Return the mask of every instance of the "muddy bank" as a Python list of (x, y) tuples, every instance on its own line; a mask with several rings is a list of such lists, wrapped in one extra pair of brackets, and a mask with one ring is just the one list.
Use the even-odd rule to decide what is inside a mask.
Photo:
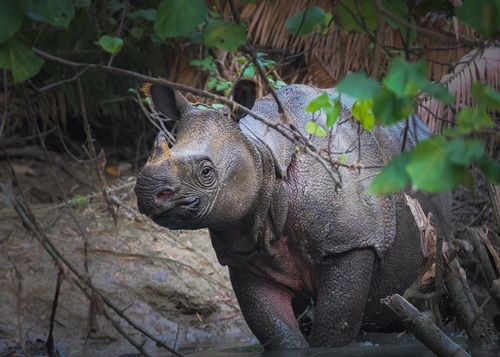
[[(109, 188), (120, 203), (116, 227), (100, 193), (90, 193), (70, 211), (63, 203), (30, 203), (36, 218), (48, 237), (66, 259), (83, 275), (87, 277), (100, 292), (137, 324), (168, 345), (181, 349), (192, 344), (226, 346), (248, 344), (254, 342), (240, 312), (229, 282), (227, 269), (218, 264), (206, 231), (170, 231), (155, 225), (145, 217), (137, 213), (133, 191), (134, 177), (116, 179)], [(0, 336), (0, 351), (23, 346), (37, 350), (37, 340), (46, 341), (50, 317), (59, 269), (40, 243), (26, 230), (14, 210), (2, 203), (0, 207)], [(96, 313), (97, 331), (90, 333), (89, 300), (74, 283), (74, 274), (69, 271), (63, 282), (57, 306), (54, 335), (56, 345), (65, 346), (67, 356), (71, 351), (84, 356), (85, 350), (109, 352), (113, 355), (137, 352), (103, 316)], [(139, 343), (147, 339), (107, 307), (106, 310), (126, 332)], [(151, 342), (146, 342), (146, 349), (154, 351), (159, 349)]]

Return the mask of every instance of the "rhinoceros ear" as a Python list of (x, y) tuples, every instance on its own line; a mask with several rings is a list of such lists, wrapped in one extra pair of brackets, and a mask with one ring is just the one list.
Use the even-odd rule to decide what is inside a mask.
[(186, 111), (190, 105), (188, 101), (181, 93), (166, 86), (148, 83), (142, 89), (143, 92), (151, 98), (156, 108), (164, 115), (173, 120), (179, 120), (182, 113)]
[[(239, 104), (251, 110), (255, 102), (257, 96), (257, 92), (258, 84), (251, 80), (246, 79), (242, 79), (237, 82), (233, 87), (233, 100)], [(233, 111), (234, 115), (234, 119), (237, 121), (246, 115), (245, 113), (236, 109)]]

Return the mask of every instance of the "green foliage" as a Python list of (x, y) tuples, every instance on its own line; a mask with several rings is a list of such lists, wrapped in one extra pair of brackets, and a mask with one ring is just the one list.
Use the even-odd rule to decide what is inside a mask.
[(472, 84), (472, 91), (473, 95), (478, 107), (483, 108), (489, 110), (500, 110), (500, 93), (492, 88), (488, 87), (484, 84), (480, 82), (476, 82)]
[(416, 107), (415, 99), (411, 96), (400, 96), (393, 91), (384, 87), (381, 87), (373, 99), (373, 106), (372, 110), (376, 120), (385, 125), (392, 125), (405, 118), (406, 118), (415, 111)]
[(89, 201), (87, 197), (81, 195), (75, 194), (69, 201), (69, 205), (74, 208), (81, 208), (86, 207), (89, 203)]
[(443, 136), (435, 136), (418, 143), (411, 155), (411, 159), (405, 170), (410, 177), (413, 185), (418, 189), (422, 189), (429, 192), (436, 192), (448, 190), (460, 184), (466, 184), (471, 185), (473, 180), (472, 175), (468, 169), (462, 164), (458, 164), (452, 159), (453, 155), (453, 147)]
[[(115, 56), (126, 48), (133, 51), (139, 41), (150, 47), (149, 52), (153, 52), (153, 47), (180, 37), (188, 38), (192, 43), (203, 44), (210, 48), (218, 48), (229, 51), (236, 51), (240, 45), (246, 44), (246, 28), (242, 25), (237, 25), (223, 21), (221, 15), (208, 9), (205, 0), (165, 0), (153, 7), (147, 6), (153, 2), (142, 2), (135, 4), (119, 0), (110, 0), (106, 2), (94, 2), (87, 0), (0, 0), (0, 69), (6, 69), (11, 72), (14, 83), (19, 83), (37, 74), (44, 64), (32, 54), (31, 47), (36, 37), (36, 32), (43, 28), (43, 36), (37, 40), (37, 46), (46, 50), (52, 47), (58, 47), (65, 41), (63, 52), (70, 53), (74, 52), (75, 47), (81, 49), (85, 44), (97, 43), (104, 53)], [(46, 41), (51, 35), (55, 35), (52, 42)], [(48, 48), (43, 48), (43, 43), (49, 43)], [(87, 52), (94, 50), (86, 47)], [(73, 21), (76, 15), (78, 21)], [(84, 25), (86, 30), (81, 31)], [(216, 84), (221, 89), (220, 83)]]
[(392, 28), (399, 30), (401, 35), (404, 40), (408, 40), (408, 43), (411, 44), (415, 41), (417, 35), (415, 30), (409, 27), (405, 26), (398, 22), (392, 18), (395, 17), (404, 20), (405, 22), (409, 20), (412, 25), (416, 25), (415, 20), (413, 16), (410, 12), (408, 8), (407, 2), (398, 0), (382, 0), (382, 7), (392, 15), (393, 17), (386, 15), (385, 19)]
[(20, 83), (38, 73), (44, 63), (40, 58), (36, 57), (30, 49), (26, 45), (14, 38), (12, 38), (0, 45), (0, 68), (6, 69), (12, 72), (13, 76), (13, 83), (15, 84)]
[(339, 83), (336, 88), (339, 91), (355, 98), (362, 98), (360, 99), (372, 98), (376, 93), (380, 87), (380, 83), (375, 79), (366, 76), (366, 74), (362, 72), (357, 73), (350, 73), (341, 81)]
[(491, 182), (500, 183), (500, 163), (496, 161), (488, 155), (486, 154), (479, 158), (476, 163), (481, 170), (485, 177)]
[(74, 6), (72, 0), (34, 0), (26, 2), (28, 6), (26, 14), (34, 20), (36, 21), (45, 22), (56, 27), (68, 28), (69, 25), (75, 14)]
[(368, 191), (372, 193), (383, 194), (389, 194), (395, 191), (405, 188), (410, 182), (410, 177), (406, 171), (406, 168), (410, 161), (411, 157), (411, 153), (407, 152), (403, 152), (394, 158), (394, 159), (390, 161), (381, 174), (377, 175), (369, 187)]
[(440, 84), (430, 82), (425, 85), (422, 90), (426, 93), (440, 101), (445, 104), (449, 105), (453, 105), (455, 102), (455, 97), (449, 92), (447, 88)]
[(235, 51), (242, 45), (246, 43), (246, 29), (243, 25), (232, 24), (221, 21), (216, 21), (206, 26), (203, 31), (202, 36), (204, 44), (208, 46), (223, 49), (229, 51)]
[[(326, 117), (326, 128), (328, 129), (332, 127), (338, 119), (341, 110), (341, 106), (338, 98), (330, 95), (326, 92), (324, 92), (319, 96), (310, 101), (306, 107), (304, 111), (313, 113), (319, 110), (321, 110), (325, 113)], [(320, 135), (314, 133), (318, 132), (322, 134), (319, 136), (325, 136), (321, 130), (315, 130), (316, 123), (309, 122), (311, 123), (310, 128), (311, 130), (307, 129), (306, 125), (306, 130), (311, 134), (316, 135)], [(323, 131), (325, 130), (321, 128)]]
[(2, 0), (0, 3), (0, 68), (5, 69), (11, 72), (13, 77), (13, 83), (17, 84), (37, 74), (42, 67), (43, 61), (34, 55), (30, 48), (29, 42), (26, 37), (21, 33), (23, 21), (27, 18), (56, 27), (67, 29), (75, 14), (75, 9), (72, 0), (25, 0), (21, 1), (9, 0)]
[[(207, 76), (207, 88), (228, 94), (233, 84), (221, 75), (213, 57), (209, 55), (211, 48), (234, 51), (246, 43), (246, 26), (227, 22), (225, 15), (216, 12), (218, 7), (204, 0), (173, 0), (133, 2), (118, 0), (97, 1), (83, 0), (0, 0), (0, 68), (9, 71), (9, 81), (15, 85), (31, 78), (34, 84), (39, 86), (68, 77), (52, 65), (46, 65), (30, 50), (36, 39), (36, 46), (51, 53), (64, 53), (68, 58), (91, 63), (106, 63), (112, 54), (115, 65), (146, 72), (163, 62), (164, 49), (182, 39), (183, 43), (205, 45), (202, 59), (190, 62)], [(476, 136), (492, 127), (491, 111), (500, 111), (500, 93), (480, 83), (473, 83), (472, 92), (477, 106), (461, 108), (457, 116), (457, 126), (447, 131), (441, 136), (422, 141), (413, 151), (403, 153), (394, 159), (373, 182), (373, 192), (388, 193), (410, 184), (420, 189), (433, 192), (449, 189), (460, 183), (471, 184), (470, 164), (476, 164), (491, 181), (500, 182), (500, 164), (486, 154), (484, 148)], [(350, 73), (338, 86), (339, 93), (357, 97), (351, 112), (366, 130), (372, 130), (375, 124), (390, 125), (404, 119), (416, 110), (417, 96), (424, 92), (446, 104), (455, 104), (455, 98), (444, 86), (429, 82), (425, 61), (407, 62), (396, 53), (382, 81), (370, 78), (363, 73)], [(325, 34), (335, 18), (347, 31), (372, 32), (378, 28), (380, 15), (394, 28), (400, 31), (402, 41), (411, 46), (417, 33), (404, 23), (415, 24), (413, 13), (407, 6), (411, 2), (396, 0), (381, 0), (383, 13), (378, 13), (374, 2), (370, 0), (345, 0), (335, 3), (331, 14), (316, 6), (310, 6), (295, 14), (285, 23), (291, 35)], [(455, 10), (458, 17), (479, 32), (486, 41), (497, 36), (500, 29), (500, 5), (497, 0), (468, 0)], [(131, 84), (116, 84), (122, 79), (104, 80), (98, 75), (85, 73), (86, 103), (105, 103), (103, 111), (119, 105), (116, 100), (119, 92)], [(324, 93), (308, 105), (308, 112), (322, 111), (326, 117), (325, 127), (311, 121), (306, 127), (307, 133), (324, 137), (340, 115), (340, 101)], [(277, 88), (286, 84), (276, 78), (275, 62), (265, 54), (258, 52), (256, 62), (267, 71), (269, 82)], [(253, 59), (247, 56), (240, 56), (235, 59), (243, 64), (240, 77), (255, 78), (257, 71)], [(74, 86), (66, 84), (63, 89), (70, 107), (78, 107)], [(339, 162), (346, 160), (346, 156), (339, 155)], [(95, 51), (97, 43), (103, 51)], [(158, 69), (155, 74), (163, 75)]]
[(489, 128), (493, 126), (493, 122), (484, 108), (479, 107), (475, 108), (463, 108), (459, 113), (457, 117), (458, 130), (459, 134), (466, 135), (485, 128)]
[[(490, 181), (500, 183), (500, 164), (491, 158), (485, 151), (482, 142), (478, 139), (471, 136), (480, 131), (492, 127), (494, 123), (486, 110), (500, 108), (500, 93), (480, 83), (473, 83), (472, 90), (477, 106), (474, 108), (467, 107), (460, 110), (457, 117), (457, 126), (445, 132), (446, 137), (442, 136), (435, 136), (418, 143), (413, 151), (400, 154), (377, 176), (370, 187), (371, 192), (383, 194), (395, 192), (410, 183), (418, 189), (430, 192), (438, 192), (452, 189), (461, 184), (472, 186), (473, 182), (473, 177), (470, 171), (470, 166), (475, 163)], [(457, 137), (466, 135), (469, 137), (461, 138)], [(399, 157), (404, 155), (404, 159)]]
[(500, 29), (500, 3), (496, 0), (469, 0), (462, 3), (464, 4), (456, 9), (456, 14), (459, 19), (472, 27), (486, 38), (493, 37)]
[(18, 0), (2, 0), (0, 3), (0, 43), (4, 42), (11, 37), (18, 31), (21, 26), (24, 16), (24, 12), (22, 6)]
[(291, 17), (286, 21), (285, 25), (288, 29), (292, 35), (303, 35), (311, 33), (315, 30), (316, 26), (323, 24), (325, 18), (325, 14), (324, 10), (317, 6), (314, 5), (306, 9), (300, 11)]
[(164, 0), (159, 6), (155, 20), (154, 29), (159, 38), (163, 40), (169, 38), (173, 38), (186, 35), (187, 34), (203, 22), (207, 14), (207, 9), (204, 0)]
[(398, 97), (406, 97), (413, 96), (418, 93), (418, 91), (424, 88), (428, 82), (427, 75), (427, 67), (424, 61), (420, 60), (417, 62), (405, 62), (401, 57), (396, 57), (391, 62), (387, 74), (382, 82), (388, 90), (395, 94)]
[(352, 109), (352, 113), (353, 117), (359, 121), (364, 129), (371, 131), (373, 130), (375, 123), (375, 118), (372, 111), (373, 103), (373, 99), (369, 98), (370, 99), (357, 99), (354, 103)]
[(102, 49), (109, 53), (113, 55), (115, 55), (119, 53), (123, 45), (123, 40), (117, 37), (112, 37), (108, 35), (103, 35), (99, 40), (98, 42)]
[[(208, 79), (206, 87), (209, 90), (214, 89), (219, 92), (223, 92), (227, 95), (230, 94), (232, 87), (232, 82), (222, 77), (216, 64), (213, 56), (209, 55), (201, 60), (191, 60), (190, 65), (197, 67), (200, 71), (204, 72), (208, 75)], [(242, 77), (251, 79), (255, 77), (257, 73), (257, 70), (251, 57), (248, 55), (245, 57), (240, 57), (235, 59), (235, 61), (243, 65), (243, 70), (237, 74)], [(259, 51), (256, 55), (256, 61), (264, 70), (269, 71), (274, 70), (276, 63), (273, 59), (267, 59), (267, 54)], [(268, 75), (268, 80), (270, 84), (274, 86), (274, 88), (279, 88), (287, 85), (283, 81), (274, 79), (272, 75)]]
[(338, 15), (343, 26), (346, 31), (366, 32), (365, 31), (371, 32), (375, 30), (378, 26), (377, 12), (375, 2), (371, 0), (345, 0), (341, 2), (335, 2), (334, 10)]
[(323, 137), (327, 136), (327, 132), (320, 126), (316, 123), (311, 121), (307, 123), (306, 124), (305, 128), (308, 133), (312, 135), (317, 136)]

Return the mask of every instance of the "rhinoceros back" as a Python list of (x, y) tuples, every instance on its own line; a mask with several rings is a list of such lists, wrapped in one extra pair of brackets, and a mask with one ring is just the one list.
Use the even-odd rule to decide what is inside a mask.
[[(330, 152), (332, 160), (340, 160), (340, 155), (347, 157), (346, 163), (363, 165), (370, 168), (359, 170), (340, 167), (338, 173), (342, 189), (334, 190), (333, 181), (322, 165), (309, 155), (296, 150), (296, 145), (282, 134), (248, 115), (239, 122), (246, 136), (265, 142), (273, 153), (282, 173), (290, 172), (289, 166), (294, 160), (295, 177), (286, 177), (296, 196), (291, 199), (293, 208), (290, 212), (301, 225), (307, 226), (308, 248), (311, 255), (318, 259), (329, 254), (339, 254), (353, 249), (373, 248), (380, 257), (395, 241), (397, 216), (396, 203), (403, 196), (380, 197), (366, 193), (367, 188), (380, 169), (402, 150), (403, 137), (406, 136), (405, 149), (412, 149), (418, 141), (428, 137), (429, 131), (416, 115), (389, 127), (376, 126), (373, 131), (362, 130), (358, 121), (352, 119), (351, 110), (355, 99), (343, 94), (339, 96), (342, 106), (340, 117), (331, 129), (328, 137), (311, 136), (304, 130), (308, 121), (314, 121), (321, 126), (325, 126), (326, 118), (323, 112), (309, 113), (304, 110), (310, 101), (325, 91), (337, 98), (339, 94), (334, 88), (325, 90), (303, 85), (291, 85), (278, 90), (277, 94), (294, 127), (305, 135), (318, 149)], [(274, 124), (283, 123), (280, 127), (292, 138), (292, 132), (278, 112), (278, 108), (271, 95), (258, 100), (252, 109)], [(321, 207), (320, 222), (316, 218), (306, 222), (313, 207)], [(333, 237), (328, 240), (317, 238), (326, 236)]]
[[(310, 136), (305, 129), (306, 124), (312, 120), (324, 128), (326, 121), (326, 117), (321, 111), (313, 114), (305, 112), (305, 108), (310, 101), (325, 92), (340, 99), (342, 109), (339, 119), (331, 130), (332, 138), (328, 139), (320, 137), (311, 137), (311, 141), (318, 149), (323, 149), (328, 145), (334, 145), (330, 148), (330, 152), (340, 152), (349, 151), (354, 141), (358, 140), (358, 123), (351, 119), (351, 110), (356, 98), (337, 92), (335, 88), (323, 89), (305, 85), (290, 85), (278, 90), (277, 94), (288, 115), (284, 117), (279, 114), (274, 98), (270, 95), (257, 100), (252, 110), (258, 113), (274, 124), (282, 123), (281, 129), (293, 139), (293, 134), (285, 120), (291, 120), (296, 129), (306, 136)], [(383, 165), (401, 150), (406, 125), (408, 125), (405, 148), (409, 149), (415, 146), (417, 142), (429, 136), (429, 130), (417, 116), (410, 116), (407, 122), (401, 121), (389, 127), (376, 127), (373, 132), (368, 134), (372, 140), (376, 141), (380, 151), (381, 160), (374, 159)], [(286, 172), (297, 146), (282, 134), (251, 116), (247, 116), (240, 121), (241, 128), (246, 135), (264, 141), (274, 154), (282, 172)]]

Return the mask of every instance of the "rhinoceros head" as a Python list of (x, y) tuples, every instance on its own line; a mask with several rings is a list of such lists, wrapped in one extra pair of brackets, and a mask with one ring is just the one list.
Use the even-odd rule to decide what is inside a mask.
[[(151, 85), (149, 92), (154, 104), (161, 112), (171, 119), (180, 121), (175, 145), (170, 149), (163, 132), (157, 134), (151, 155), (138, 176), (135, 191), (137, 196), (139, 211), (154, 220), (157, 224), (173, 229), (218, 228), (237, 223), (250, 212), (256, 201), (261, 179), (259, 172), (260, 157), (247, 137), (241, 132), (238, 122), (225, 112), (213, 109), (201, 109), (189, 103), (182, 94), (163, 85)], [(247, 83), (242, 86), (234, 86), (239, 92), (238, 98), (243, 98), (244, 106), (251, 107), (255, 99), (255, 86), (252, 95), (249, 90), (253, 87)]]

